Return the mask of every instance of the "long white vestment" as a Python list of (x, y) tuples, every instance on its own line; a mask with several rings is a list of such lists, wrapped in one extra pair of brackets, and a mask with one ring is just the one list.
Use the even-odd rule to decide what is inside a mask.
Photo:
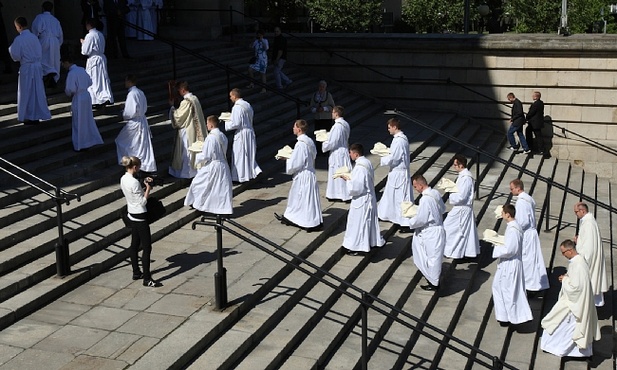
[(203, 165), (198, 171), (192, 182), (185, 199), (184, 205), (191, 205), (196, 209), (207, 213), (230, 215), (233, 213), (233, 203), (232, 205), (233, 191), (230, 170), (226, 158), (228, 142), (227, 138), (218, 128), (214, 128), (209, 133), (204, 142), (203, 151), (196, 156), (196, 163)]
[(107, 57), (105, 57), (105, 36), (94, 27), (85, 36), (84, 41), (81, 45), (81, 54), (87, 56), (86, 67), (86, 71), (92, 80), (92, 85), (88, 89), (93, 104), (102, 104), (108, 101), (113, 104), (115, 98), (111, 92), (111, 84), (107, 70)]
[(55, 73), (54, 80), (57, 82), (60, 76), (60, 61), (61, 57), (60, 52), (60, 48), (63, 42), (63, 32), (59, 21), (49, 12), (45, 11), (34, 18), (31, 29), (33, 34), (38, 37), (42, 48), (42, 60), (43, 76), (51, 73)]
[(231, 165), (232, 181), (245, 182), (257, 177), (262, 171), (256, 161), (256, 143), (255, 134), (253, 128), (253, 121), (254, 113), (250, 104), (243, 99), (239, 98), (235, 103), (232, 109), (230, 121), (226, 121), (225, 126), (225, 131), (236, 130), (233, 140)]
[(129, 88), (123, 112), (123, 118), (127, 122), (118, 135), (115, 141), (117, 148), (118, 163), (121, 164), (121, 160), (123, 156), (133, 156), (138, 157), (141, 161), (141, 170), (148, 172), (157, 172), (156, 160), (151, 140), (152, 136), (146, 115), (148, 105), (146, 97), (142, 90), (138, 89), (135, 85)]
[(71, 111), (72, 119), (72, 139), (74, 150), (80, 150), (85, 149), (98, 144), (104, 144), (93, 116), (90, 97), (88, 89), (92, 82), (89, 76), (83, 68), (73, 64), (69, 69), (66, 81), (65, 92), (67, 96), (72, 97)]
[(351, 173), (351, 179), (347, 181), (348, 191), (352, 198), (348, 215), (346, 229), (343, 243), (343, 247), (352, 251), (369, 252), (371, 247), (379, 247), (384, 246), (385, 242), (380, 233), (379, 223), (377, 213), (377, 205), (374, 187), (374, 170), (370, 161), (363, 156), (356, 159), (355, 164)]
[(576, 247), (579, 254), (583, 255), (588, 264), (591, 276), (591, 281), (592, 289), (596, 306), (604, 306), (604, 300), (603, 293), (608, 291), (608, 285), (604, 254), (600, 232), (596, 221), (592, 213), (588, 213), (580, 219), (580, 228)]
[[(153, 24), (152, 13), (151, 9), (154, 5), (152, 0), (138, 0), (137, 17), (137, 25), (140, 27), (152, 32), (156, 33), (156, 30)], [(153, 40), (153, 37), (142, 32), (137, 31), (137, 40)]]
[(37, 38), (28, 29), (24, 29), (15, 39), (9, 49), (10, 56), (15, 61), (20, 62), (17, 98), (17, 111), (18, 119), (21, 123), (26, 120), (47, 120), (51, 119), (51, 114), (47, 105), (47, 100), (44, 87), (41, 61), (42, 57), (42, 51), (41, 46)]
[(294, 176), (293, 180), (289, 193), (287, 207), (283, 216), (300, 227), (309, 228), (315, 227), (323, 223), (320, 196), (315, 171), (314, 165), (316, 154), (316, 147), (312, 139), (305, 134), (297, 136), (297, 142), (294, 147), (292, 157), (286, 160), (286, 173)]
[(493, 250), (492, 257), (499, 259), (492, 286), (492, 292), (494, 304), (495, 316), (498, 321), (516, 324), (526, 322), (533, 319), (532, 313), (526, 295), (524, 280), (524, 272), (522, 262), (522, 251), (523, 233), (522, 229), (514, 219), (507, 224), (504, 238), (505, 240), (505, 245), (495, 245)]
[(541, 340), (541, 349), (558, 356), (588, 357), (592, 355), (592, 340), (599, 340), (601, 336), (591, 285), (589, 268), (582, 255), (578, 255), (570, 259), (567, 273), (562, 280), (562, 284), (558, 299), (556, 303), (546, 316), (542, 319), (541, 324), (544, 330)]
[(417, 215), (410, 219), (403, 218), (404, 223), (403, 226), (407, 226), (414, 230), (414, 237), (412, 243), (412, 252), (414, 263), (430, 284), (438, 286), (442, 267), (442, 262), (445, 243), (445, 232), (442, 221), (442, 215), (445, 211), (445, 206), (438, 191), (429, 187), (422, 192), (422, 196), (419, 201)]
[(535, 208), (536, 204), (533, 198), (525, 192), (521, 192), (515, 205), (516, 213), (515, 219), (523, 230), (523, 239), (522, 258), (524, 270), (525, 282), (525, 289), (531, 291), (537, 291), (544, 290), (549, 288), (549, 283), (538, 234), (536, 227)]
[(410, 161), (409, 150), (409, 143), (407, 137), (402, 131), (394, 135), (390, 148), (390, 155), (384, 156), (380, 158), (380, 166), (389, 166), (390, 170), (384, 190), (378, 206), (378, 215), (380, 220), (387, 221), (400, 225), (404, 223), (400, 204), (404, 201), (413, 201), (411, 181), (409, 170)]
[(444, 256), (450, 258), (459, 259), (465, 257), (476, 257), (480, 252), (479, 240), (473, 210), (474, 180), (469, 170), (466, 168), (459, 172), (456, 184), (458, 192), (450, 193), (449, 199), (449, 203), (454, 206), (448, 214), (444, 222), (444, 226), (446, 234), (446, 243), (444, 252)]
[(350, 126), (344, 119), (339, 117), (335, 121), (330, 131), (328, 139), (322, 145), (322, 152), (330, 152), (328, 160), (328, 176), (326, 190), (326, 198), (347, 201), (351, 199), (346, 182), (346, 181), (340, 178), (334, 179), (332, 177), (337, 169), (344, 167), (351, 169), (351, 161), (349, 155), (349, 148), (348, 141), (350, 133)]

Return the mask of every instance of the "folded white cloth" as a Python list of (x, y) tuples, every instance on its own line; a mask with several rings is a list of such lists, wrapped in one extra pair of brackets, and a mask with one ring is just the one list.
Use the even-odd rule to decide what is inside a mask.
[(187, 149), (192, 152), (198, 153), (202, 152), (204, 143), (205, 142), (197, 140), (199, 141), (196, 141)]
[(445, 191), (446, 192), (454, 193), (458, 192), (458, 189), (456, 185), (452, 180), (445, 178), (441, 178), (438, 182), (436, 186), (437, 188)]
[(334, 179), (341, 177), (344, 175), (345, 175), (350, 178), (351, 178), (351, 173), (349, 169), (345, 166), (338, 168), (335, 172), (332, 177)]
[(275, 156), (275, 160), (276, 158), (278, 160), (282, 158), (287, 159), (291, 158), (293, 151), (293, 150), (288, 144), (281, 149), (279, 149), (279, 150)]
[(390, 155), (390, 149), (384, 144), (380, 142), (376, 142), (378, 143), (375, 143), (373, 149), (370, 150), (371, 153), (380, 156), (385, 156)]
[(498, 219), (502, 218), (503, 206), (504, 205), (498, 205), (494, 211), (495, 218)]
[(402, 216), (406, 218), (411, 218), (415, 216), (417, 216), (416, 215), (418, 211), (418, 206), (413, 203), (414, 202), (405, 201), (401, 203)]
[(230, 121), (232, 116), (231, 117), (231, 112), (222, 112), (219, 117), (219, 120), (226, 121)]
[(328, 133), (325, 129), (321, 129), (321, 130), (314, 131), (316, 141), (320, 142), (324, 142), (328, 140), (329, 136), (329, 131)]
[(495, 231), (491, 229), (486, 229), (483, 233), (483, 237), (482, 239), (490, 243), (497, 245), (505, 245), (505, 236), (501, 235), (500, 235)]

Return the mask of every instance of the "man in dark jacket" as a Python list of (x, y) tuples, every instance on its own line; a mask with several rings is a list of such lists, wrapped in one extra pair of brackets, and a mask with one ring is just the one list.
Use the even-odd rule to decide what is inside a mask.
[(533, 140), (536, 144), (535, 145), (538, 154), (544, 154), (545, 149), (544, 146), (544, 142), (541, 130), (544, 126), (544, 104), (541, 99), (541, 93), (535, 90), (532, 94), (533, 103), (531, 105), (527, 114), (527, 121), (532, 130), (533, 134)]
[(125, 35), (125, 26), (123, 22), (125, 15), (130, 11), (126, 0), (104, 0), (103, 9), (107, 18), (107, 28), (106, 53), (110, 58), (117, 58), (118, 54), (118, 45), (119, 43), (121, 53), (124, 58), (130, 58), (127, 49)]
[(519, 148), (514, 137), (514, 133), (517, 133), (520, 143), (524, 151), (524, 153), (528, 154), (531, 152), (528, 145), (523, 132), (523, 126), (525, 122), (525, 118), (521, 101), (515, 97), (515, 95), (511, 92), (507, 95), (507, 99), (512, 103), (512, 107), (510, 124), (511, 124), (507, 132), (507, 136), (510, 146), (507, 148), (516, 152)]

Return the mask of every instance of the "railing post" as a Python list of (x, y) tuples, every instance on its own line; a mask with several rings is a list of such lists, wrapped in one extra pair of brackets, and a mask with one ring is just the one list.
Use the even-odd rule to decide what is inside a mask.
[(68, 241), (64, 238), (63, 231), (62, 202), (63, 203), (59, 186), (55, 188), (56, 202), (57, 221), (58, 231), (58, 239), (55, 244), (56, 260), (57, 274), (60, 278), (66, 276), (70, 274), (70, 267), (69, 254)]
[(493, 367), (491, 367), (495, 370), (501, 370), (503, 368), (500, 360), (497, 356), (493, 356)]
[(366, 303), (367, 301), (367, 294), (363, 290), (362, 295), (362, 356), (361, 360), (362, 364), (362, 370), (367, 370), (368, 368), (368, 325), (368, 307)]
[(173, 80), (175, 81), (177, 80), (176, 71), (176, 44), (174, 43), (172, 44), (171, 45), (171, 61), (173, 70), (172, 73), (174, 77)]
[(545, 200), (546, 198), (546, 209), (545, 228), (545, 232), (549, 232), (549, 227), (550, 207), (550, 198), (552, 183), (552, 178), (548, 178), (547, 185), (547, 194)]
[(301, 113), (300, 102), (298, 101), (296, 101), (297, 113), (297, 119), (300, 119), (301, 117)]
[(229, 18), (230, 36), (230, 42), (233, 42), (233, 33), (234, 35), (233, 26), (233, 8), (230, 4), (229, 9)]
[(480, 149), (481, 148), (477, 147), (476, 154), (476, 179), (475, 184), (476, 200), (480, 200), (479, 190), (480, 186), (479, 184), (480, 182)]
[(216, 309), (221, 310), (225, 308), (227, 304), (226, 270), (223, 266), (223, 255), (222, 224), (222, 219), (221, 215), (216, 216), (217, 227), (216, 225), (217, 239), (217, 271), (214, 275), (215, 285), (215, 299)]

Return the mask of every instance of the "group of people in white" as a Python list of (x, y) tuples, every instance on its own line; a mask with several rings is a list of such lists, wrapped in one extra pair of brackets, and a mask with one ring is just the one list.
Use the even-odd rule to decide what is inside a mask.
[[(127, 21), (151, 32), (156, 34), (158, 29), (159, 12), (163, 5), (163, 0), (127, 0), (127, 4), (129, 11), (125, 17)], [(139, 40), (153, 40), (153, 37), (148, 34), (138, 31), (131, 27), (125, 27), (125, 33), (126, 37), (135, 38)]]

